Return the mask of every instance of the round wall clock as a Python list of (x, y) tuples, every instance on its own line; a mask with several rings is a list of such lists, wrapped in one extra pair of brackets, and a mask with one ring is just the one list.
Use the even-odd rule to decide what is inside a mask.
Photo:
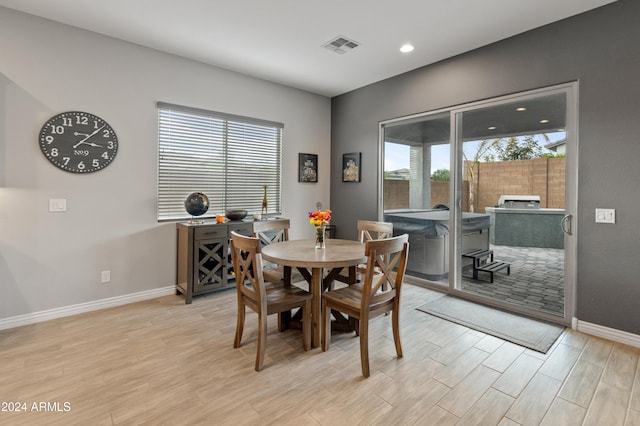
[(39, 137), (39, 144), (43, 153), (50, 162), (60, 169), (74, 173), (90, 173), (103, 169), (111, 163), (117, 154), (118, 144), (117, 137), (111, 126), (101, 118), (89, 113), (73, 111), (58, 114), (49, 119), (42, 127)]

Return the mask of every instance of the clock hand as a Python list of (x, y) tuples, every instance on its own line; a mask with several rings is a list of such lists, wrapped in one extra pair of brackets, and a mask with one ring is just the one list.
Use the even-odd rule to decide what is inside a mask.
[(102, 147), (104, 146), (95, 143), (85, 142), (84, 143), (84, 144), (88, 144), (93, 147)]
[[(84, 142), (96, 134), (103, 128), (104, 128), (106, 124), (104, 124), (104, 125), (97, 129), (92, 133), (84, 138), (72, 147), (75, 149), (80, 145), (87, 142)], [(91, 145), (90, 143), (87, 144)]]

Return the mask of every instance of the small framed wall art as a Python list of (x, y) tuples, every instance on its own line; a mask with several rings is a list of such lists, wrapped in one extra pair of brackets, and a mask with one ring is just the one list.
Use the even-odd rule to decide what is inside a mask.
[(305, 182), (318, 183), (318, 154), (313, 154), (299, 153), (299, 182)]
[(350, 153), (346, 154), (343, 154), (342, 167), (342, 182), (360, 182), (360, 173), (361, 153)]

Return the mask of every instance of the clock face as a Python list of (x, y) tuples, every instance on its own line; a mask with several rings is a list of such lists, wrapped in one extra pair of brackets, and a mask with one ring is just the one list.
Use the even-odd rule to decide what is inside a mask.
[(60, 113), (52, 117), (43, 125), (39, 135), (39, 144), (43, 153), (50, 162), (62, 170), (75, 173), (90, 173), (103, 169), (111, 163), (117, 154), (118, 145), (117, 136), (109, 124), (99, 117), (89, 113), (76, 111)]

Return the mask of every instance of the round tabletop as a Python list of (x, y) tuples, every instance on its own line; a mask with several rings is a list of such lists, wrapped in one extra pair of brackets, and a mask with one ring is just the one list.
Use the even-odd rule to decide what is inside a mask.
[(292, 240), (270, 244), (262, 248), (262, 257), (268, 261), (291, 267), (322, 268), (333, 268), (351, 266), (366, 262), (365, 249), (365, 244), (358, 241), (335, 239), (325, 239), (326, 249), (315, 249), (315, 239), (307, 239), (305, 240)]

